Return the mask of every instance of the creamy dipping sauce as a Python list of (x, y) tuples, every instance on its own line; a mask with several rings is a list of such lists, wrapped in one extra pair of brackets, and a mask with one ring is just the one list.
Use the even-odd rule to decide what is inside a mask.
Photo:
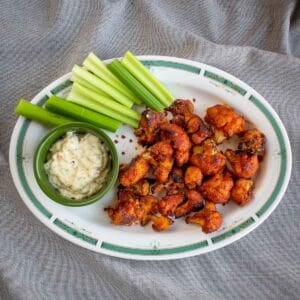
[(63, 197), (79, 200), (91, 196), (99, 191), (107, 179), (108, 173), (110, 170), (110, 152), (106, 145), (96, 136), (90, 133), (80, 134), (73, 132), (67, 132), (65, 136), (54, 144), (50, 149), (48, 154), (47, 161), (44, 166), (50, 182), (59, 192)]

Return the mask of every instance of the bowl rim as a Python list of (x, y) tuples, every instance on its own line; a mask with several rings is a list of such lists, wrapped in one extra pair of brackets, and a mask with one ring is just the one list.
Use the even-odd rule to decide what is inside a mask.
[[(111, 188), (115, 183), (118, 177), (119, 161), (117, 150), (113, 142), (107, 134), (101, 129), (91, 124), (83, 122), (70, 122), (56, 127), (51, 130), (42, 138), (37, 147), (34, 154), (34, 173), (36, 181), (41, 189), (51, 200), (63, 205), (77, 207), (88, 205), (100, 200)], [(107, 177), (106, 184), (96, 193), (87, 198), (79, 199), (81, 200), (70, 199), (63, 196), (57, 191), (49, 181), (44, 168), (44, 165), (47, 154), (54, 143), (70, 131), (79, 132), (89, 132), (95, 135), (106, 144), (109, 149), (111, 157), (110, 161), (111, 167)]]

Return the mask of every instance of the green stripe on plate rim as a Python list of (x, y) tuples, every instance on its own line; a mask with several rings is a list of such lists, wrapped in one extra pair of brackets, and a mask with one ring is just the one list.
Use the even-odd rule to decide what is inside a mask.
[(55, 95), (63, 90), (73, 84), (74, 83), (70, 80), (66, 80), (65, 82), (59, 85), (53, 89), (51, 91), (52, 94)]
[(204, 76), (219, 82), (227, 86), (236, 91), (243, 96), (246, 94), (246, 90), (245, 90), (239, 86), (233, 83), (233, 82), (226, 79), (225, 78), (214, 73), (209, 71), (205, 71)]
[(201, 242), (185, 246), (173, 248), (168, 248), (160, 249), (156, 247), (153, 247), (153, 249), (130, 248), (120, 246), (105, 242), (102, 243), (101, 248), (118, 252), (130, 254), (143, 255), (167, 255), (184, 252), (195, 250), (201, 248), (206, 247), (208, 246), (208, 242), (206, 240)]
[(249, 219), (245, 221), (241, 224), (240, 225), (233, 228), (220, 235), (216, 236), (211, 239), (213, 243), (216, 243), (221, 241), (237, 233), (246, 228), (256, 222), (255, 221), (251, 216)]
[(56, 218), (53, 223), (60, 228), (72, 235), (90, 244), (95, 245), (97, 244), (98, 240), (89, 236), (86, 235), (76, 230), (63, 222), (57, 218)]
[[(276, 133), (280, 146), (282, 159), (281, 164), (280, 174), (275, 188), (268, 200), (256, 214), (259, 218), (267, 211), (274, 201), (284, 180), (287, 164), (286, 150), (282, 133), (274, 118), (264, 105), (259, 100), (253, 96), (249, 96), (249, 100), (253, 102), (264, 114), (271, 124)], [(121, 252), (130, 254), (149, 255), (159, 255), (174, 254), (189, 251), (209, 246), (207, 241), (203, 241), (198, 243), (174, 248), (168, 248), (160, 249), (156, 248), (150, 249), (130, 248), (116, 245), (105, 242), (102, 243), (101, 248), (117, 252)], [(22, 148), (25, 135), (31, 121), (25, 120), (20, 131), (17, 144), (17, 167), (21, 182), (26, 193), (29, 198), (40, 212), (48, 218), (51, 218), (52, 214), (39, 202), (30, 189), (24, 173), (22, 160)], [(174, 62), (154, 60), (141, 61), (145, 66), (150, 66), (167, 67), (185, 70), (194, 73), (199, 74), (201, 69), (190, 65)], [(55, 225), (63, 229), (70, 234), (95, 246), (98, 240), (84, 235), (57, 219), (54, 222)], [(238, 226), (216, 237), (212, 238), (212, 242), (216, 243), (229, 237), (237, 233), (251, 225), (256, 221), (252, 218), (250, 218)], [(214, 73), (205, 70), (204, 76), (218, 81), (234, 89), (242, 95), (246, 95), (246, 91), (230, 81)], [(72, 84), (71, 80), (66, 80), (64, 83), (60, 84), (55, 88), (51, 90), (51, 94), (56, 94)], [(45, 96), (39, 100), (37, 104), (42, 106), (49, 97)]]
[(166, 61), (146, 60), (141, 60), (142, 63), (146, 66), (152, 66), (163, 67), (174, 68), (184, 70), (192, 73), (199, 74), (200, 74), (201, 70), (200, 68), (184, 64), (175, 62)]

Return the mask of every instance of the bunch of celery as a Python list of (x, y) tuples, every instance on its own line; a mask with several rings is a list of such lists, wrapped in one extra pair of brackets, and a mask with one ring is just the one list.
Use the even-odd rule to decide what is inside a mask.
[(106, 66), (95, 54), (91, 53), (83, 62), (83, 68), (77, 65), (73, 66), (71, 79), (73, 83), (72, 89), (67, 98), (67, 100), (71, 102), (100, 113), (121, 122), (136, 128), (140, 118), (140, 114), (132, 108), (133, 104), (141, 105), (141, 102), (136, 95), (121, 82)]
[(140, 99), (149, 107), (156, 111), (160, 111), (164, 108), (169, 106), (173, 102), (174, 98), (170, 93), (155, 77), (130, 51), (127, 51), (121, 61), (115, 60), (108, 65), (108, 69), (122, 81), (127, 87), (131, 89), (134, 94)]
[(137, 127), (140, 115), (130, 107), (134, 104), (138, 105), (142, 102), (147, 106), (157, 111), (161, 111), (172, 103), (174, 98), (170, 93), (143, 64), (128, 50), (121, 61), (115, 60), (106, 66), (95, 54), (90, 53), (83, 63), (83, 67), (76, 65), (73, 67), (71, 79), (74, 83), (71, 91), (68, 96), (68, 100), (101, 113), (133, 127)]

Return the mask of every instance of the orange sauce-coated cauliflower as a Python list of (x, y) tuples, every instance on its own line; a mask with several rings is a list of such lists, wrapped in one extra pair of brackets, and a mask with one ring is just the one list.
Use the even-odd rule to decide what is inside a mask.
[(259, 167), (259, 163), (258, 156), (256, 155), (248, 154), (247, 152), (243, 151), (235, 151), (228, 149), (230, 150), (226, 150), (225, 154), (231, 166), (233, 173), (236, 177), (243, 178), (249, 178), (253, 177), (256, 173)]
[(236, 203), (242, 206), (246, 204), (252, 199), (252, 195), (254, 184), (253, 180), (240, 178), (235, 181), (234, 186), (231, 191), (231, 199)]
[(188, 166), (185, 172), (184, 181), (184, 182), (188, 189), (193, 189), (201, 185), (203, 177), (201, 170), (201, 169), (195, 166)]
[(186, 222), (189, 224), (195, 224), (199, 225), (202, 229), (202, 231), (206, 233), (210, 233), (216, 231), (221, 227), (222, 223), (222, 216), (216, 209), (215, 204), (207, 202), (206, 203), (204, 209), (191, 216), (186, 217)]
[(259, 130), (255, 128), (256, 129), (250, 129), (244, 132), (241, 138), (242, 142), (240, 143), (238, 148), (251, 154), (255, 154), (259, 156), (261, 158), (264, 156), (265, 152), (265, 136)]
[(219, 203), (224, 204), (228, 202), (230, 198), (230, 192), (233, 186), (233, 180), (231, 174), (227, 171), (223, 172), (221, 172), (213, 176), (204, 182), (201, 187), (200, 190), (204, 198), (209, 201), (215, 203)]
[(145, 176), (149, 169), (149, 163), (146, 159), (141, 156), (138, 156), (131, 161), (130, 164), (121, 166), (119, 176), (119, 180), (122, 185), (126, 187), (135, 184)]
[(211, 139), (207, 139), (199, 146), (194, 147), (193, 150), (194, 153), (191, 155), (190, 160), (191, 164), (200, 168), (201, 171), (204, 176), (209, 176), (213, 175), (217, 173), (224, 168), (224, 167), (226, 163), (226, 158), (217, 148), (215, 142)]
[(234, 111), (231, 107), (223, 105), (218, 104), (208, 108), (204, 120), (213, 127), (215, 134), (215, 138), (217, 143), (221, 143), (223, 140), (232, 136), (235, 134), (239, 134), (245, 130), (245, 119)]

